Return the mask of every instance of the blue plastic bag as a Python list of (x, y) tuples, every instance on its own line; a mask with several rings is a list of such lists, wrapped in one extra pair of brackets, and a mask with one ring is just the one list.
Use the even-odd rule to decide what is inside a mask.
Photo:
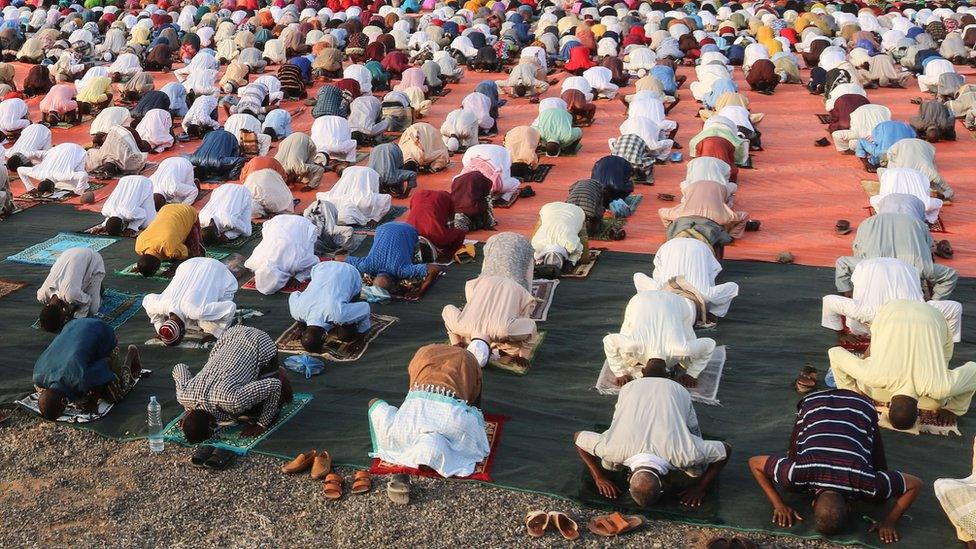
[(284, 364), (285, 368), (292, 371), (303, 374), (307, 380), (314, 375), (320, 374), (324, 369), (324, 362), (307, 354), (292, 355), (285, 359)]

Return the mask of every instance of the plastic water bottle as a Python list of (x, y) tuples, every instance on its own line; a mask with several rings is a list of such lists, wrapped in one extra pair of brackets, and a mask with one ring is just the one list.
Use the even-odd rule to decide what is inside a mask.
[(160, 453), (164, 450), (163, 427), (161, 416), (161, 406), (158, 402), (156, 396), (151, 396), (148, 406), (148, 420), (147, 418), (149, 433), (149, 448), (152, 453)]

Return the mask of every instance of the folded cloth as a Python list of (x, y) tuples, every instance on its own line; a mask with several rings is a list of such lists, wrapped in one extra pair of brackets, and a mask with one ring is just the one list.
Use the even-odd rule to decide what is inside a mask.
[(622, 199), (617, 199), (610, 202), (609, 208), (615, 217), (623, 218), (624, 217), (628, 217), (632, 215), (633, 211), (630, 205)]

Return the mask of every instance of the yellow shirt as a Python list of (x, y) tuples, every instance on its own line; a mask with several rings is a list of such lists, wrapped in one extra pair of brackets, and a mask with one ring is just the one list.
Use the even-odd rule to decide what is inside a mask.
[(108, 99), (108, 94), (111, 88), (112, 79), (102, 76), (98, 76), (92, 78), (77, 95), (77, 101), (80, 102), (95, 104), (102, 103)]
[(147, 228), (138, 235), (135, 246), (135, 250), (138, 255), (150, 254), (162, 260), (183, 260), (188, 258), (189, 253), (185, 241), (191, 230), (198, 221), (197, 211), (191, 206), (182, 204), (169, 204), (161, 208), (154, 219)]

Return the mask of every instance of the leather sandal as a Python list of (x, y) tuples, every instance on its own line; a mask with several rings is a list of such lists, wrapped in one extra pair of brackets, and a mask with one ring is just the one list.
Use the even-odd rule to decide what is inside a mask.
[(362, 494), (368, 492), (371, 487), (371, 476), (368, 470), (359, 470), (355, 472), (353, 482), (351, 489), (351, 494)]
[(795, 382), (796, 391), (801, 394), (811, 393), (816, 388), (817, 378), (817, 369), (809, 365), (805, 365), (801, 370), (799, 375)]
[(281, 472), (285, 474), (296, 474), (301, 473), (311, 468), (316, 455), (316, 450), (310, 450), (310, 451), (300, 454), (294, 459), (281, 467)]
[(213, 446), (205, 445), (201, 445), (196, 449), (191, 458), (191, 464), (196, 467), (204, 468), (206, 462), (212, 455), (215, 449)]
[(549, 513), (551, 523), (555, 526), (557, 530), (564, 539), (568, 541), (573, 541), (579, 538), (580, 535), (577, 523), (566, 514), (562, 512), (553, 511)]
[(331, 473), (326, 476), (323, 487), (324, 487), (325, 497), (330, 500), (335, 501), (341, 499), (342, 495), (344, 480), (339, 474)]
[(314, 480), (323, 480), (328, 474), (332, 472), (332, 459), (330, 454), (326, 451), (323, 451), (314, 456), (311, 465), (310, 477)]
[(943, 239), (938, 242), (935, 247), (935, 255), (941, 258), (946, 259), (953, 259), (954, 252), (950, 243), (948, 240)]
[(541, 538), (548, 527), (550, 520), (550, 514), (544, 511), (536, 510), (528, 513), (525, 520), (528, 536), (535, 538)]
[(588, 529), (595, 534), (604, 537), (612, 537), (632, 531), (644, 525), (647, 521), (644, 517), (636, 515), (623, 515), (617, 511), (608, 515), (598, 516), (588, 522)]

